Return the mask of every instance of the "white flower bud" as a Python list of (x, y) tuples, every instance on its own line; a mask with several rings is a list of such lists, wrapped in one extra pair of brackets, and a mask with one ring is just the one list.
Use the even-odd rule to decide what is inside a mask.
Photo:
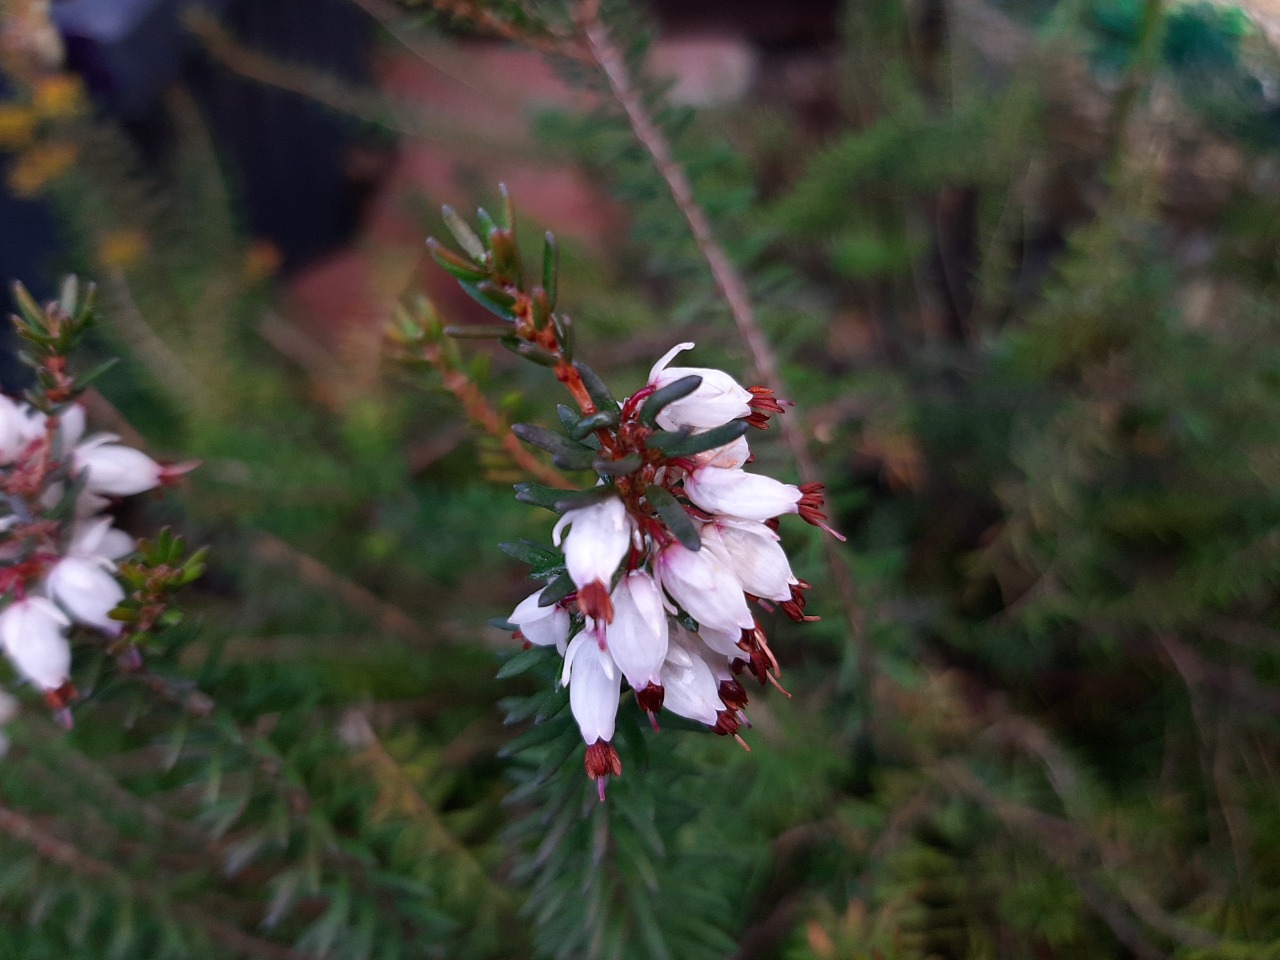
[(637, 570), (624, 576), (612, 593), (614, 619), (606, 631), (607, 645), (612, 658), (633, 689), (641, 691), (650, 683), (659, 683), (662, 664), (667, 652), (668, 640), (667, 616), (659, 587), (648, 573)]
[(802, 493), (799, 488), (763, 475), (747, 473), (739, 469), (724, 469), (712, 466), (704, 466), (694, 469), (684, 481), (684, 491), (692, 502), (708, 512), (748, 520), (762, 521), (785, 514), (798, 512)]
[(692, 348), (695, 344), (688, 342), (675, 346), (655, 364), (649, 375), (649, 386), (660, 388), (688, 376), (695, 375), (702, 377), (702, 383), (690, 395), (667, 404), (658, 415), (656, 422), (663, 430), (674, 430), (684, 427), (704, 429), (720, 426), (732, 420), (750, 415), (752, 394), (725, 372), (712, 368), (666, 366), (679, 353)]
[(708, 550), (691, 551), (675, 540), (661, 550), (654, 563), (656, 573), (662, 586), (675, 602), (699, 623), (723, 630), (754, 628), (754, 621), (741, 586), (731, 569)]
[(516, 625), (525, 639), (537, 646), (555, 646), (561, 655), (565, 653), (570, 625), (570, 615), (556, 603), (540, 607), (538, 603), (541, 591), (537, 591), (519, 604), (508, 618), (510, 622)]
[(621, 675), (608, 652), (600, 648), (594, 636), (588, 631), (578, 634), (570, 644), (565, 657), (562, 683), (569, 686), (571, 710), (585, 742), (590, 746), (601, 740), (610, 741), (614, 735), (620, 688)]
[(110, 619), (108, 615), (124, 598), (123, 588), (103, 566), (107, 561), (98, 561), (70, 554), (58, 561), (49, 572), (46, 583), (49, 594), (78, 622), (112, 635), (118, 634), (123, 626), (121, 622)]
[(112, 442), (119, 438), (107, 433), (90, 438), (75, 448), (73, 460), (76, 471), (87, 471), (86, 491), (92, 495), (127, 496), (143, 492), (158, 486), (162, 476), (162, 467), (140, 451)]
[(70, 624), (66, 616), (49, 600), (39, 597), (30, 597), (10, 604), (0, 615), (0, 642), (17, 671), (35, 685), (46, 691), (56, 690), (66, 684), (70, 668), (70, 647), (64, 631)]

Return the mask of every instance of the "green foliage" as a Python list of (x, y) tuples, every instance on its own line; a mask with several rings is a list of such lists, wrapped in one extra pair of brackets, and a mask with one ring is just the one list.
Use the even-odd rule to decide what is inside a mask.
[[(444, 222), (458, 249), (430, 252), (505, 324), (511, 297), (493, 277), (539, 285), (537, 323), (572, 310), (583, 345), (617, 339), (599, 374), (577, 362), (604, 422), (567, 414), (549, 431), (546, 371), (512, 357), (440, 347), (428, 304), (398, 313), (401, 339), (447, 353), (438, 366), (419, 357), (408, 380), (383, 377), (370, 340), (311, 367), (265, 345), (272, 289), (244, 273), (244, 246), (199, 120), (175, 99), (179, 138), (171, 166), (147, 179), (127, 138), (107, 124), (84, 122), (82, 163), (59, 186), (77, 268), (99, 278), (102, 319), (92, 353), (124, 353), (98, 386), (160, 451), (204, 460), (174, 507), (143, 506), (132, 520), (212, 544), (184, 623), (148, 643), (148, 673), (117, 676), (95, 646), (78, 646), (76, 728), (54, 731), (34, 701), (4, 731), (13, 744), (0, 766), (0, 957), (1178, 958), (1262, 960), (1280, 955), (1280, 355), (1272, 51), (1237, 9), (1114, 2), (989, 5), (977, 35), (959, 11), (939, 27), (890, 2), (849, 3), (820, 118), (784, 97), (694, 111), (673, 105), (643, 66), (652, 36), (635, 4), (604, 4), (644, 105), (685, 169), (731, 259), (745, 272), (761, 322), (825, 466), (836, 523), (852, 543), (829, 554), (817, 537), (788, 532), (796, 573), (813, 583), (805, 633), (770, 626), (792, 701), (775, 694), (752, 707), (751, 752), (679, 724), (650, 731), (629, 702), (619, 717), (622, 776), (601, 803), (577, 762), (583, 744), (555, 683), (556, 658), (486, 627), (532, 588), (568, 590), (561, 556), (543, 543), (566, 492), (515, 473), (497, 439), (458, 440), (470, 412), (432, 388), (460, 372), (565, 467), (594, 466), (591, 431), (605, 424), (616, 403), (605, 383), (638, 381), (657, 343), (678, 341), (693, 327), (706, 354), (745, 355), (682, 212), (599, 72), (573, 56), (557, 60), (564, 79), (596, 96), (587, 115), (553, 112), (535, 120), (542, 144), (625, 203), (631, 232), (605, 255), (545, 243), (534, 258), (509, 235), (510, 211)], [(540, 46), (574, 30), (568, 3), (483, 4), (483, 12)], [(107, 269), (94, 251), (106, 226), (141, 230), (150, 240), (146, 261)], [(858, 623), (845, 622), (828, 561), (853, 573)], [(454, 4), (452, 16), (418, 16), (452, 35), (490, 32)], [(855, 652), (857, 635), (876, 653), (874, 682)], [(694, 452), (701, 439), (661, 436), (665, 449)], [(752, 444), (764, 461), (785, 456), (779, 443)]]

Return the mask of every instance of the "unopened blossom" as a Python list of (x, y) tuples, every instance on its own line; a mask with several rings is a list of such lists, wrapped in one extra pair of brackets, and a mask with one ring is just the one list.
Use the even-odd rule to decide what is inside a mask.
[(84, 441), (75, 448), (73, 459), (75, 469), (87, 473), (86, 490), (93, 494), (111, 496), (129, 496), (152, 489), (159, 485), (164, 475), (164, 470), (157, 462), (142, 452), (117, 443), (118, 437), (110, 434), (101, 434)]
[(522, 637), (535, 646), (554, 646), (563, 655), (566, 649), (571, 622), (569, 613), (558, 604), (540, 605), (541, 590), (521, 601), (507, 619), (517, 627)]
[(755, 624), (742, 588), (730, 567), (708, 550), (692, 551), (677, 541), (672, 541), (660, 550), (654, 562), (655, 570), (662, 586), (669, 596), (697, 622), (719, 629), (749, 629)]
[(672, 430), (681, 428), (708, 429), (751, 414), (752, 394), (725, 372), (713, 368), (693, 367), (672, 367), (668, 365), (677, 354), (693, 348), (694, 343), (688, 342), (675, 346), (655, 364), (649, 375), (649, 385), (656, 390), (689, 376), (699, 376), (702, 382), (692, 393), (667, 405), (658, 415), (657, 422), (663, 429)]
[(12, 603), (0, 613), (0, 644), (18, 672), (37, 687), (50, 692), (59, 690), (67, 683), (70, 667), (70, 647), (65, 633), (70, 624), (68, 619), (50, 600), (40, 597), (29, 597)]
[(552, 541), (563, 550), (567, 572), (578, 589), (580, 604), (585, 614), (595, 620), (611, 621), (613, 614), (609, 591), (613, 576), (630, 548), (635, 526), (621, 498), (610, 497), (598, 503), (566, 512), (554, 528)]

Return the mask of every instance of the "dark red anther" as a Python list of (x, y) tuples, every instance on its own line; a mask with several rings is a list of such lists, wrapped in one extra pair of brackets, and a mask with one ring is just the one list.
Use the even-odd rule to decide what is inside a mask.
[(771, 415), (777, 413), (784, 413), (786, 405), (791, 405), (789, 401), (780, 401), (776, 399), (772, 389), (762, 386), (754, 386), (747, 389), (752, 395), (752, 399), (748, 401), (748, 405), (752, 412), (746, 419), (751, 426), (760, 429), (766, 429)]
[(605, 783), (608, 776), (621, 776), (622, 766), (620, 758), (611, 744), (603, 740), (598, 740), (586, 748), (584, 760), (586, 771), (591, 778), (596, 781), (600, 799), (603, 803), (605, 797)]
[(641, 709), (652, 716), (662, 708), (666, 692), (662, 686), (651, 682), (644, 688), (635, 692), (637, 702)]
[(823, 485), (818, 482), (809, 482), (798, 487), (802, 495), (797, 506), (797, 512), (805, 521), (824, 530), (843, 543), (847, 538), (834, 530), (827, 522), (827, 516), (823, 511), (824, 506)]
[(609, 623), (613, 621), (614, 611), (613, 605), (607, 586), (597, 579), (578, 589), (578, 605), (584, 615), (594, 620)]
[(748, 703), (748, 696), (746, 690), (736, 678), (731, 678), (720, 681), (718, 694), (721, 700), (730, 711), (741, 711)]

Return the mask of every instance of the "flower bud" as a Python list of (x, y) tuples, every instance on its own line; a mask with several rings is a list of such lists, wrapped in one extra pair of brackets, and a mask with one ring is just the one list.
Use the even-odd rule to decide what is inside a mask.
[(87, 472), (86, 490), (93, 494), (112, 496), (127, 496), (143, 492), (159, 485), (163, 472), (161, 466), (142, 452), (113, 442), (117, 437), (107, 433), (86, 440), (74, 450), (74, 463), (76, 470)]

